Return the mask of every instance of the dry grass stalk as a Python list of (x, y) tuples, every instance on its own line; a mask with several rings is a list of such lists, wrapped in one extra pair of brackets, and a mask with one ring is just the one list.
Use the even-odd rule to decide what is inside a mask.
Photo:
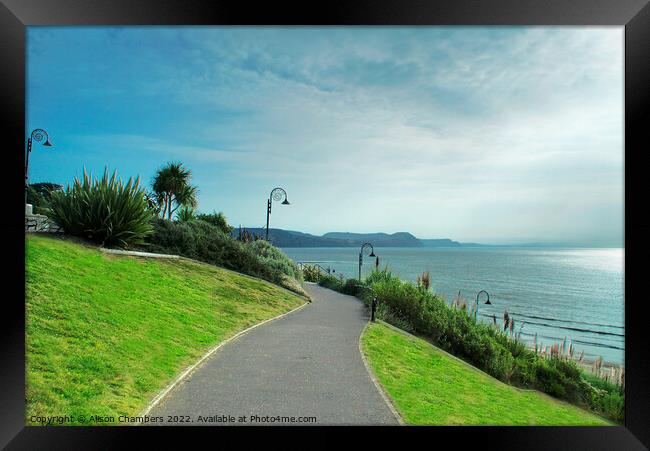
[(601, 375), (601, 369), (603, 361), (602, 357), (598, 357), (598, 358), (594, 360), (592, 367), (593, 371), (593, 373), (600, 377)]
[(621, 387), (625, 387), (625, 368), (621, 367), (621, 378), (620, 376)]
[(467, 301), (464, 297), (460, 297), (460, 290), (459, 293), (453, 304), (454, 307), (465, 311), (467, 310)]
[(427, 290), (430, 288), (430, 274), (427, 270), (420, 275), (418, 275), (416, 279), (416, 283), (417, 285), (422, 287)]
[(560, 354), (560, 348), (558, 344), (556, 343), (555, 343), (551, 346), (550, 355), (553, 358), (559, 358)]

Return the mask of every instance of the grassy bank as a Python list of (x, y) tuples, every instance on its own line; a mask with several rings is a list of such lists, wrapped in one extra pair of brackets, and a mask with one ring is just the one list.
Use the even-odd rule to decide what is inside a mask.
[(420, 425), (609, 425), (606, 420), (572, 405), (552, 398), (537, 391), (521, 390), (505, 384), (450, 356), (425, 341), (394, 330), (380, 323), (369, 324), (362, 338), (362, 348), (374, 372), (407, 424)]
[(96, 249), (65, 240), (41, 236), (29, 236), (26, 247), (26, 422), (30, 425), (32, 415), (47, 416), (70, 415), (76, 417), (135, 415), (184, 368), (194, 362), (211, 347), (247, 327), (295, 308), (304, 303), (302, 299), (274, 285), (209, 265), (186, 261), (144, 259), (103, 254)]

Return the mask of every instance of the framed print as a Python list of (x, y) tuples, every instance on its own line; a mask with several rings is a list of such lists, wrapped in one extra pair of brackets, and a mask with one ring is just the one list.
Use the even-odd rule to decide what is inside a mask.
[(140, 434), (167, 442), (175, 432), (206, 435), (245, 432), (233, 426), (265, 426), (264, 434), (342, 430), (382, 441), (389, 435), (426, 440), (473, 440), (523, 449), (643, 449), (648, 446), (648, 363), (644, 330), (642, 270), (648, 224), (643, 211), (643, 151), (647, 146), (650, 8), (645, 0), (581, 1), (339, 2), (308, 6), (264, 5), (254, 8), (233, 2), (4, 0), (1, 8), (6, 202), (2, 223), (9, 258), (3, 333), (2, 442), (8, 449), (118, 447)]

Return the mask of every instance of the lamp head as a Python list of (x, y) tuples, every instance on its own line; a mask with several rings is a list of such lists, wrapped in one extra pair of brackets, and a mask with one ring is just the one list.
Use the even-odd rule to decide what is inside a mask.
[(44, 144), (43, 142), (43, 146), (51, 147), (54, 145), (49, 141), (49, 137)]
[(375, 256), (374, 252), (373, 250), (369, 256), (372, 257), (376, 257), (376, 254)]
[(290, 205), (289, 201), (286, 199), (286, 196), (285, 199), (282, 203), (282, 205)]
[(485, 305), (491, 305), (492, 304), (489, 299), (485, 302)]

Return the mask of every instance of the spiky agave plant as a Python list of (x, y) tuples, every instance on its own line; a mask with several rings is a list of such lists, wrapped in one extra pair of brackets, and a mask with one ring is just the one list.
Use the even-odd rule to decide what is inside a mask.
[(94, 241), (101, 245), (127, 247), (144, 243), (146, 237), (152, 233), (151, 215), (147, 209), (147, 202), (144, 191), (139, 187), (139, 177), (134, 180), (130, 177), (126, 184), (118, 179), (116, 170), (110, 178), (106, 168), (101, 179), (92, 178), (84, 167), (83, 181), (75, 177), (73, 184), (64, 191), (54, 192), (50, 204), (52, 219), (62, 227), (66, 233)]

